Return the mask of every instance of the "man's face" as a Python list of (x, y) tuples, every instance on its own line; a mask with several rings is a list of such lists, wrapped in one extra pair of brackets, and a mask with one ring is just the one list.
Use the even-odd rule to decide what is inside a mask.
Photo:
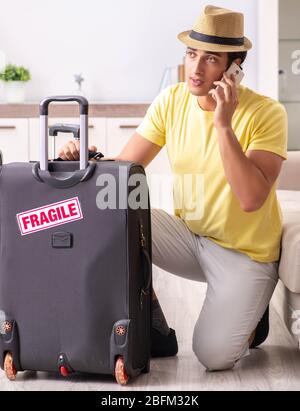
[(213, 52), (198, 50), (188, 47), (186, 51), (185, 64), (185, 78), (191, 93), (196, 96), (206, 96), (211, 89), (215, 88), (214, 81), (221, 80), (222, 77), (227, 68), (228, 62), (228, 52)]

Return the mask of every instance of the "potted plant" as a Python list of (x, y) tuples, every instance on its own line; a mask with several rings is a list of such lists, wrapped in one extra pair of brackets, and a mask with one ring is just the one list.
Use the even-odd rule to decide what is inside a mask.
[(26, 82), (30, 80), (31, 76), (29, 70), (21, 66), (11, 65), (13, 64), (7, 64), (4, 68), (0, 73), (0, 78), (4, 83), (4, 88), (5, 98), (6, 102), (11, 103), (19, 103), (24, 102), (25, 98), (25, 88)]

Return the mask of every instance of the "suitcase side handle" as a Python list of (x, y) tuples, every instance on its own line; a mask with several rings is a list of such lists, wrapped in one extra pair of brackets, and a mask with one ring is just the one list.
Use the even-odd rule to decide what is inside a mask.
[(88, 165), (88, 103), (87, 99), (82, 96), (57, 96), (47, 97), (41, 100), (39, 108), (40, 108), (40, 167), (42, 171), (48, 171), (48, 112), (49, 104), (53, 102), (77, 102), (80, 107), (80, 170), (86, 169)]
[[(75, 140), (80, 140), (80, 126), (76, 124), (69, 124), (57, 123), (49, 127), (49, 135), (56, 137), (58, 132), (68, 133), (72, 133)], [(105, 156), (100, 152), (96, 152), (88, 150), (88, 158), (97, 160), (103, 157)], [(55, 161), (64, 161), (59, 157), (55, 159), (53, 160)]]
[(150, 257), (149, 253), (147, 249), (143, 247), (142, 249), (142, 253), (144, 262), (145, 272), (146, 272), (145, 277), (145, 288), (144, 286), (145, 291), (150, 291), (151, 283), (152, 282), (151, 267), (152, 266)]
[(58, 133), (59, 132), (68, 133), (72, 133), (75, 140), (80, 140), (80, 126), (76, 124), (69, 124), (57, 123), (49, 127), (49, 135), (52, 136), (56, 137)]
[(151, 295), (152, 275), (152, 264), (150, 254), (147, 248), (145, 232), (144, 234), (144, 228), (143, 223), (141, 218), (139, 221), (140, 244), (141, 248), (142, 261), (144, 276), (144, 284), (140, 292), (140, 308), (143, 309), (144, 298), (145, 296), (149, 296), (150, 293)]
[(144, 284), (140, 291), (140, 307), (142, 311), (144, 304), (144, 297), (148, 297), (151, 293), (152, 275), (152, 266), (150, 256), (146, 248), (142, 246), (142, 260), (144, 276)]

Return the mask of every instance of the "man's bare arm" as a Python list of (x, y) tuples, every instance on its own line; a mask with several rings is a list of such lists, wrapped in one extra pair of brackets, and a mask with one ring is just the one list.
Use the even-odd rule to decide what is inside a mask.
[(159, 145), (155, 144), (144, 138), (142, 136), (135, 132), (128, 142), (122, 150), (120, 154), (115, 158), (116, 160), (131, 161), (137, 162), (143, 165), (144, 168), (154, 159), (161, 149)]

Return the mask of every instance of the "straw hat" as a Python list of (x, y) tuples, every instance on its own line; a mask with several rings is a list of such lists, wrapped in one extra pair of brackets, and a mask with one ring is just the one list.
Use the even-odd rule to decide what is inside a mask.
[(206, 51), (233, 52), (246, 51), (252, 48), (252, 44), (250, 40), (244, 36), (244, 18), (243, 14), (226, 9), (209, 5), (208, 4), (196, 21), (192, 29), (187, 31), (182, 32), (176, 37), (182, 42), (189, 47)]

